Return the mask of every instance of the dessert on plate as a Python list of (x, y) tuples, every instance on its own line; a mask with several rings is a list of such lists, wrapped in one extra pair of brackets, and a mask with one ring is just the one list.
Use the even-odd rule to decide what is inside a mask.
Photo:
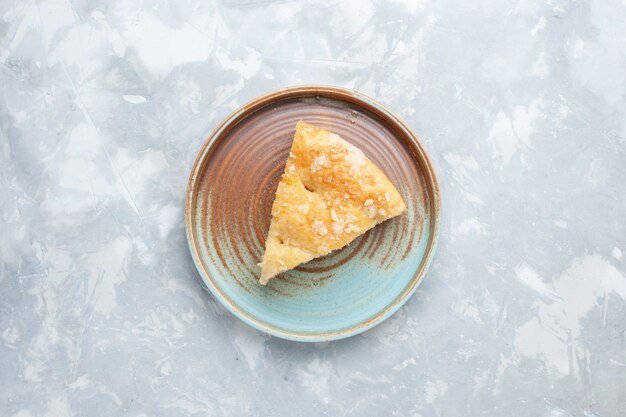
[(265, 252), (261, 264), (260, 283), (264, 285), (272, 278), (301, 264), (346, 246), (356, 238), (379, 223), (401, 214), (406, 208), (404, 201), (397, 190), (384, 173), (366, 157), (361, 150), (330, 131), (300, 121), (297, 126), (290, 154), (272, 206), (272, 218), (266, 242)]

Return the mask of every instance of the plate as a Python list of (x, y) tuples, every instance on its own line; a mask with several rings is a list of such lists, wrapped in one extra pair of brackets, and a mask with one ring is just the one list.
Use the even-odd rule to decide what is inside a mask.
[[(276, 91), (249, 102), (225, 119), (205, 142), (191, 171), (186, 197), (185, 220), (190, 251), (202, 279), (217, 300), (244, 322), (260, 330), (282, 338), (300, 341), (325, 341), (347, 337), (364, 331), (380, 323), (394, 313), (413, 293), (423, 278), (436, 247), (440, 221), (440, 194), (434, 170), (424, 149), (417, 137), (396, 115), (374, 100), (354, 91), (328, 86), (297, 86)], [(387, 174), (407, 203), (407, 212), (374, 228), (342, 249), (302, 265), (273, 279), (265, 287), (258, 283), (259, 267), (270, 222), (272, 202), (288, 156), (296, 125), (301, 120), (330, 130), (358, 147)]]

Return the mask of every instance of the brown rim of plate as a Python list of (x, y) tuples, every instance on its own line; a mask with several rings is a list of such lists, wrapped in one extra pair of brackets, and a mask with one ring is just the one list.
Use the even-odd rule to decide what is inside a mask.
[[(441, 197), (437, 178), (430, 159), (417, 135), (393, 112), (375, 100), (361, 93), (345, 88), (323, 85), (308, 84), (282, 88), (258, 97), (244, 104), (225, 118), (204, 142), (192, 167), (187, 186), (184, 216), (188, 243), (195, 264), (204, 282), (215, 296), (231, 312), (248, 324), (267, 333), (276, 335), (286, 339), (302, 341), (326, 341), (344, 338), (360, 333), (374, 326), (392, 315), (408, 298), (416, 289), (431, 261), (438, 242), (441, 219)], [(353, 327), (323, 334), (302, 334), (275, 328), (257, 320), (230, 300), (214, 283), (212, 277), (204, 267), (198, 252), (198, 248), (192, 220), (198, 192), (197, 179), (215, 146), (226, 136), (228, 132), (242, 120), (258, 110), (278, 100), (320, 96), (357, 104), (378, 116), (392, 127), (405, 134), (419, 154), (415, 156), (427, 175), (426, 182), (429, 188), (432, 216), (430, 223), (430, 237), (423, 261), (413, 276), (410, 284), (395, 300), (374, 316)]]

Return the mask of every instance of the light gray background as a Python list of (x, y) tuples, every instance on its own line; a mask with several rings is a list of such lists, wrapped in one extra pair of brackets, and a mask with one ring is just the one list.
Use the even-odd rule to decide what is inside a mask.
[[(467, 2), (447, 1), (335, 1), (317, 2), (232, 0), (215, 2), (67, 0), (1, 1), (0, 9), (0, 416), (463, 416), (624, 416), (626, 412), (626, 4), (622, 1)], [(372, 331), (344, 341), (316, 345), (287, 342), (253, 331), (224, 310), (201, 286), (188, 253), (183, 224), (183, 203), (188, 172), (204, 139), (226, 115), (253, 97), (280, 87), (303, 83), (324, 83), (357, 89), (390, 106), (420, 134), (440, 177), (443, 202), (442, 234), (434, 262), (418, 292), (396, 315)]]

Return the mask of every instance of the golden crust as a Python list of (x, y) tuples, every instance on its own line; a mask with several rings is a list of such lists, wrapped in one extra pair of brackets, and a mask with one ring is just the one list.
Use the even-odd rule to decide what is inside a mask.
[(362, 151), (329, 131), (300, 121), (296, 126), (296, 131), (290, 154), (272, 207), (272, 219), (266, 242), (266, 250), (261, 264), (262, 270), (260, 283), (265, 284), (274, 276), (298, 265), (343, 247), (378, 223), (398, 215), (406, 209), (405, 204), (397, 190), (381, 170), (365, 157)]

